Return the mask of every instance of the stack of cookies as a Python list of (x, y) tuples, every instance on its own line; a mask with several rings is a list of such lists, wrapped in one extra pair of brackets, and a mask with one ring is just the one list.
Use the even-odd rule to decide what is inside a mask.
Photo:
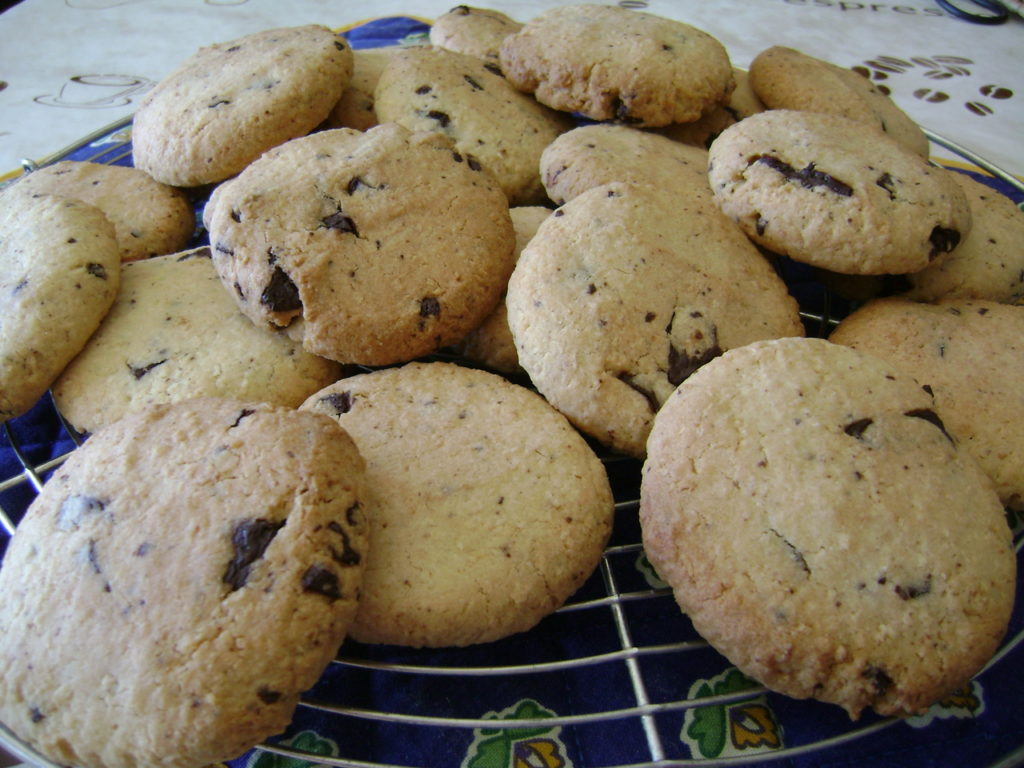
[[(359, 51), (319, 24), (266, 31), (199, 50), (148, 94), (133, 121), (134, 169), (63, 162), (27, 176), (0, 195), (0, 419), (20, 417), (50, 388), (63, 417), (89, 439), (51, 479), (21, 521), (0, 571), (0, 721), (51, 760), (96, 768), (158, 763), (184, 768), (229, 759), (280, 730), (347, 635), (362, 642), (436, 648), (488, 642), (530, 629), (569, 599), (597, 567), (613, 526), (613, 497), (599, 450), (643, 461), (640, 517), (647, 554), (701, 634), (746, 673), (784, 693), (887, 714), (915, 714), (974, 675), (998, 647), (1013, 608), (1016, 562), (1003, 508), (1024, 508), (1024, 480), (1007, 447), (1024, 409), (1019, 390), (1024, 217), (991, 189), (929, 163), (926, 134), (862, 77), (789, 48), (769, 47), (742, 73), (713, 36), (682, 22), (612, 6), (566, 5), (525, 20), (462, 5), (436, 20), (428, 45)], [(830, 286), (871, 298), (827, 339), (810, 339), (780, 263), (804, 264)], [(166, 727), (158, 734), (130, 725), (133, 714), (158, 710)]]

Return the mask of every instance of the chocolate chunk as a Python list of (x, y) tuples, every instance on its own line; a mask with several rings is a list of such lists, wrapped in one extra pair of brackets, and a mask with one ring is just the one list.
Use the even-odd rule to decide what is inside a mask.
[(361, 515), (360, 516), (361, 504), (357, 501), (351, 505), (346, 511), (346, 520), (350, 526), (358, 525)]
[(424, 95), (432, 91), (432, 87), (428, 85), (422, 85), (415, 89), (415, 93), (418, 95)]
[(652, 413), (656, 413), (659, 409), (660, 405), (654, 392), (647, 388), (642, 386), (635, 382), (632, 375), (626, 372), (622, 372), (617, 375), (618, 379), (642, 395), (647, 401), (649, 409)]
[(503, 76), (503, 72), (499, 65), (491, 62), (488, 62), (483, 65), (485, 69), (499, 76)]
[(283, 694), (267, 687), (262, 687), (257, 691), (257, 695), (260, 700), (267, 704), (273, 704), (281, 700)]
[(421, 317), (440, 316), (441, 306), (439, 301), (436, 297), (427, 297), (421, 298), (419, 314)]
[(87, 273), (100, 279), (105, 280), (107, 279), (107, 273), (105, 268), (103, 265), (96, 263), (89, 263), (86, 268)]
[(933, 259), (941, 253), (949, 253), (959, 244), (961, 236), (959, 231), (952, 229), (935, 226), (932, 231), (929, 238), (932, 248), (929, 257)]
[(341, 598), (341, 594), (337, 576), (331, 571), (319, 565), (312, 565), (305, 572), (301, 578), (301, 584), (304, 591), (323, 595), (332, 601)]
[(342, 526), (335, 522), (328, 523), (328, 529), (337, 534), (342, 539), (342, 547), (340, 551), (332, 546), (330, 547), (332, 558), (339, 564), (345, 567), (349, 567), (357, 565), (361, 562), (361, 556), (360, 552), (351, 546), (351, 541), (348, 533)]
[(885, 172), (875, 181), (876, 185), (884, 189), (888, 193), (890, 200), (896, 200), (896, 187), (895, 182), (889, 173)]
[(231, 219), (237, 223), (240, 223), (242, 219), (241, 212), (237, 209), (232, 209), (230, 212)]
[(322, 219), (322, 226), (328, 229), (336, 230), (342, 232), (351, 233), (359, 237), (358, 229), (353, 219), (339, 210)]
[(292, 280), (278, 265), (273, 271), (270, 281), (264, 289), (260, 297), (261, 304), (276, 312), (287, 312), (303, 308), (298, 289)]
[(447, 127), (450, 123), (450, 118), (448, 114), (444, 112), (436, 110), (432, 110), (427, 113), (427, 117), (437, 121), (442, 128)]
[(340, 40), (334, 40), (334, 44), (337, 50), (342, 51), (346, 50), (347, 46)]
[(856, 420), (848, 424), (844, 427), (844, 432), (849, 435), (858, 439), (863, 439), (863, 434), (865, 431), (874, 421), (870, 418), (865, 418)]
[(106, 506), (105, 502), (95, 497), (83, 494), (74, 494), (64, 499), (58, 510), (56, 524), (58, 529), (66, 531), (78, 528), (86, 517), (102, 512)]
[(242, 521), (236, 526), (232, 535), (232, 545), (234, 549), (234, 556), (227, 566), (222, 578), (223, 582), (229, 585), (232, 591), (238, 590), (246, 584), (252, 565), (261, 558), (275, 536), (284, 525), (285, 521), (273, 521), (261, 518), (250, 518)]
[(471, 170), (478, 172), (482, 170), (482, 166), (478, 160), (474, 156), (466, 154), (466, 158), (468, 166)]
[(615, 121), (616, 120), (623, 123), (639, 123), (643, 121), (642, 118), (633, 117), (630, 113), (630, 107), (628, 103), (623, 100), (620, 96), (616, 96), (612, 101), (611, 106)]
[(870, 665), (865, 668), (861, 674), (866, 679), (872, 684), (874, 695), (879, 698), (883, 697), (892, 686), (894, 682), (890, 676), (881, 668), (876, 666)]
[(953, 438), (947, 431), (941, 419), (935, 412), (930, 409), (915, 409), (904, 413), (905, 416), (916, 418), (921, 418), (937, 427), (950, 442), (956, 444)]
[(222, 243), (218, 242), (214, 244), (214, 250), (220, 253), (230, 256), (234, 256), (234, 251), (230, 248)]
[(931, 592), (932, 580), (931, 574), (928, 574), (922, 582), (908, 585), (902, 585), (898, 584), (893, 587), (896, 594), (904, 601), (919, 598)]
[(212, 253), (209, 246), (203, 246), (198, 248), (185, 252), (176, 259), (177, 262), (183, 262), (195, 258), (201, 258), (212, 259)]
[(350, 411), (353, 404), (353, 398), (351, 392), (334, 393), (321, 397), (320, 401), (329, 404), (334, 411), (336, 415), (341, 415)]
[(346, 191), (349, 196), (353, 195), (364, 183), (360, 177), (356, 176), (350, 179), (346, 187)]
[(762, 155), (755, 158), (756, 162), (764, 164), (783, 175), (786, 179), (797, 181), (804, 187), (810, 189), (823, 186), (836, 194), (846, 197), (852, 196), (854, 190), (850, 186), (833, 177), (826, 173), (817, 170), (814, 163), (809, 163), (805, 168), (798, 170), (779, 158), (768, 155)]
[(256, 412), (252, 409), (244, 408), (240, 410), (239, 415), (231, 426), (230, 428), (234, 428), (238, 427), (242, 420), (248, 416), (249, 416)]
[(483, 86), (482, 86), (474, 79), (469, 75), (464, 75), (464, 80), (475, 90), (484, 90)]
[(156, 362), (139, 366), (132, 365), (131, 363), (126, 363), (129, 370), (132, 375), (136, 380), (140, 380), (152, 370), (166, 362), (166, 358)]
[(40, 709), (36, 707), (32, 707), (30, 710), (30, 719), (32, 723), (38, 723), (45, 719), (46, 716), (42, 713)]
[(670, 383), (677, 386), (690, 376), (699, 368), (713, 359), (723, 354), (723, 351), (716, 343), (692, 358), (686, 351), (679, 351), (675, 346), (670, 344), (669, 351), (667, 377)]

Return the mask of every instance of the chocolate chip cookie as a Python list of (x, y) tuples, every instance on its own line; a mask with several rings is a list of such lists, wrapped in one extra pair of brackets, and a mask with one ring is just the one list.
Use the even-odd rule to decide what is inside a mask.
[(830, 336), (830, 340), (874, 354), (913, 376), (934, 395), (936, 409), (961, 449), (975, 458), (991, 478), (1005, 507), (1024, 510), (1024, 442), (1016, 428), (1024, 414), (1024, 307), (981, 300), (946, 299), (934, 305), (895, 298), (871, 301), (844, 319)]
[(333, 416), (352, 437), (366, 460), (374, 514), (369, 516), (372, 545), (352, 637), (364, 642), (433, 647), (483, 643), (528, 630), (572, 595), (595, 569), (612, 528), (613, 502), (604, 466), (580, 435), (538, 395), (497, 375), (448, 363), (413, 363), (346, 378), (311, 397), (301, 408)]
[(316, 414), (224, 399), (201, 399), (147, 409), (97, 432), (56, 471), (20, 522), (0, 568), (0, 718), (19, 738), (56, 763), (87, 768), (127, 768), (144, 764), (186, 768), (232, 759), (289, 724), (300, 693), (312, 686), (337, 651), (356, 608), (367, 548), (365, 466), (350, 438), (332, 420)]
[(237, 177), (217, 188), (206, 215), (216, 269), (243, 312), (259, 326), (286, 327), (300, 337), (306, 351), (340, 362), (382, 365), (413, 359), (460, 340), (497, 306), (513, 265), (514, 234), (507, 199), (492, 177), (473, 158), (456, 150), (445, 136), (430, 132), (413, 133), (391, 122), (363, 133), (349, 129), (322, 131), (270, 150)]
[(131, 125), (134, 165), (167, 185), (190, 187), (214, 183), (233, 176), (269, 148), (306, 134), (323, 121), (340, 97), (352, 73), (352, 51), (345, 40), (322, 25), (267, 29), (235, 40), (207, 46), (192, 55), (144, 96)]
[(16, 181), (17, 188), (34, 193), (46, 193), (77, 199), (98, 207), (113, 224), (124, 262), (175, 252), (185, 248), (195, 230), (195, 216), (191, 201), (182, 190), (158, 182), (144, 172), (136, 168), (90, 162), (65, 160), (37, 169)]
[(642, 458), (653, 418), (672, 391), (698, 368), (726, 350), (758, 339), (804, 334), (796, 303), (772, 267), (734, 224), (704, 195), (669, 194), (653, 186), (613, 183), (580, 194), (545, 220), (522, 252), (509, 283), (506, 305), (520, 364), (540, 392), (581, 430), (614, 450)]
[(5, 191), (0, 208), (0, 422), (17, 417), (33, 406), (93, 333), (113, 303), (120, 283), (121, 253), (113, 225), (98, 208), (83, 202), (16, 188)]
[(946, 432), (932, 396), (907, 374), (871, 355), (817, 338), (760, 341), (725, 353), (686, 380), (658, 413), (642, 475), (640, 515), (645, 553), (702, 636), (746, 674), (783, 694), (835, 703), (856, 719), (866, 707), (886, 716), (917, 714), (970, 680), (997, 650), (1013, 608), (1017, 557), (1001, 503), (978, 464)]
[(306, 352), (282, 331), (257, 327), (243, 315), (218, 278), (207, 246), (190, 251), (124, 264), (119, 294), (101, 325), (52, 386), (54, 400), (66, 420), (80, 431), (89, 432), (146, 406), (203, 396), (262, 401), (297, 408), (308, 396), (341, 376), (340, 365)]
[(726, 49), (716, 38), (688, 24), (648, 13), (594, 4), (578, 4), (549, 9), (529, 20), (519, 31), (505, 38), (499, 53), (502, 72), (517, 89), (533, 94), (542, 104), (597, 120), (615, 120), (643, 126), (658, 126), (695, 120), (711, 108), (727, 100), (734, 87), (732, 69)]
[(437, 48), (408, 48), (393, 55), (380, 76), (375, 92), (375, 109), (379, 122), (396, 122), (412, 131), (436, 131), (449, 138), (458, 152), (494, 176), (512, 205), (528, 205), (544, 202), (544, 192), (538, 170), (538, 162), (545, 147), (573, 125), (566, 116), (550, 109), (512, 87), (503, 77), (478, 58)]
[(925, 159), (903, 147), (879, 129), (840, 116), (802, 111), (775, 109), (753, 115), (724, 130), (709, 148), (709, 178), (717, 203), (756, 242), (770, 250), (827, 270), (845, 274), (898, 274), (921, 270), (953, 250), (971, 229), (970, 207), (962, 188), (942, 169), (930, 166)]

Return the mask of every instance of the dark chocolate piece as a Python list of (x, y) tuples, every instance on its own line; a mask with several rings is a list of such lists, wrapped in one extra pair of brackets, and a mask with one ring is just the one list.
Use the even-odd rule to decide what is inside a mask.
[(277, 533), (284, 525), (286, 521), (273, 521), (262, 518), (250, 518), (242, 521), (236, 526), (232, 536), (234, 555), (225, 570), (222, 580), (231, 587), (232, 591), (238, 590), (246, 584), (252, 565), (261, 558)]

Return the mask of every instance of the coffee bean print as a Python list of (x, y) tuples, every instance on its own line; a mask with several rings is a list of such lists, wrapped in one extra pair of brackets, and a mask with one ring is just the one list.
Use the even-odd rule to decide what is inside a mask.
[(980, 87), (979, 92), (983, 95), (994, 99), (1003, 100), (1008, 99), (1013, 97), (1013, 91), (1010, 89), (1005, 87), (991, 84)]
[(913, 96), (918, 99), (931, 103), (941, 103), (946, 101), (950, 98), (949, 94), (941, 91), (937, 91), (927, 88), (918, 89), (913, 92)]

